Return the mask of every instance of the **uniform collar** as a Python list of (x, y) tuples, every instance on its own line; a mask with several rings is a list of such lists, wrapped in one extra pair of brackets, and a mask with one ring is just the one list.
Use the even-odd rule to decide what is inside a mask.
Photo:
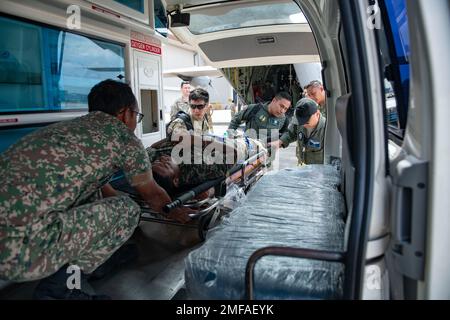
[(205, 126), (205, 122), (207, 123), (206, 113), (204, 116), (202, 120), (199, 120), (194, 119), (190, 111), (189, 114), (192, 124), (195, 122), (199, 122), (201, 121), (202, 123), (202, 128), (206, 127)]
[(121, 121), (115, 116), (109, 114), (102, 111), (91, 111), (93, 112), (89, 112), (88, 115), (90, 117), (97, 117), (102, 118), (105, 120), (101, 122), (109, 122), (114, 124), (122, 128), (122, 129), (126, 129), (127, 131), (131, 132), (129, 128)]
[(325, 129), (326, 122), (326, 118), (320, 112), (320, 118), (317, 126), (311, 131), (311, 135), (309, 136), (313, 136), (318, 132), (320, 132), (324, 127)]
[(265, 102), (267, 103), (262, 104), (262, 108), (272, 117), (272, 116), (269, 112), (269, 106), (270, 102)]
[(283, 116), (279, 118), (273, 115), (269, 112), (269, 106), (271, 102), (267, 102), (263, 104), (262, 105), (262, 109), (265, 110), (269, 117), (270, 118), (274, 118), (280, 121), (284, 121), (282, 120), (286, 118), (286, 115), (283, 115)]

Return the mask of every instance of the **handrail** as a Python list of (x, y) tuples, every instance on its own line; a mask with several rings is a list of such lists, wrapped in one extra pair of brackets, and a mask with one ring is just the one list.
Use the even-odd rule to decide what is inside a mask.
[(280, 247), (265, 247), (254, 252), (248, 260), (245, 272), (245, 297), (249, 300), (253, 300), (254, 296), (253, 284), (254, 280), (254, 268), (259, 259), (267, 255), (290, 257), (333, 262), (344, 262), (345, 256), (345, 252), (335, 252), (300, 248)]

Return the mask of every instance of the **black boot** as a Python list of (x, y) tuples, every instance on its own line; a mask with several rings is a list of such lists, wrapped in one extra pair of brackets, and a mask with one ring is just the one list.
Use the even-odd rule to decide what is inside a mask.
[(88, 284), (86, 275), (80, 272), (81, 280), (80, 278), (81, 289), (68, 289), (67, 280), (70, 275), (66, 272), (69, 265), (65, 265), (53, 275), (41, 280), (34, 291), (33, 298), (39, 300), (107, 300), (111, 299), (109, 296), (92, 294), (87, 292), (89, 291), (93, 292), (93, 289)]
[(94, 272), (89, 275), (89, 280), (97, 280), (102, 278), (116, 270), (121, 267), (137, 259), (139, 255), (138, 248), (136, 244), (129, 243), (123, 246), (118, 249), (110, 258), (97, 268)]

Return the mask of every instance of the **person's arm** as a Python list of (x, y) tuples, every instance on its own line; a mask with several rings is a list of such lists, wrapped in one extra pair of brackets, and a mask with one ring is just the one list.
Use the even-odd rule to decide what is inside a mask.
[(175, 101), (173, 105), (171, 106), (171, 110), (170, 114), (171, 120), (174, 120), (176, 115), (180, 110), (178, 106), (178, 101)]
[(256, 106), (254, 104), (253, 106), (249, 106), (248, 108), (237, 113), (232, 119), (228, 128), (230, 130), (237, 130), (243, 121), (248, 121), (248, 117), (251, 112)]
[(120, 194), (108, 183), (109, 184), (105, 184), (101, 189), (102, 194), (103, 198), (105, 198), (117, 196)]
[[(142, 143), (134, 134), (130, 134), (130, 138), (126, 142), (121, 150), (121, 156), (118, 160), (117, 166), (123, 170), (126, 178), (130, 185), (136, 189), (141, 197), (149, 206), (153, 210), (164, 215), (162, 208), (171, 201), (169, 195), (154, 181), (151, 168), (151, 164), (149, 160), (148, 154)], [(188, 214), (196, 212), (185, 207), (184, 209), (176, 209), (171, 212), (168, 217), (184, 223), (190, 220)]]
[(283, 134), (278, 142), (270, 145), (275, 147), (277, 147), (275, 146), (286, 148), (288, 147), (290, 143), (295, 142), (297, 139), (297, 131), (298, 126), (291, 123), (288, 127), (287, 131)]
[(215, 190), (214, 188), (210, 188), (210, 189), (200, 194), (195, 197), (196, 200), (200, 200), (200, 201), (211, 197), (214, 196), (215, 192)]
[(289, 119), (286, 117), (283, 125), (281, 129), (280, 130), (280, 137), (287, 132), (288, 132), (290, 123)]
[(170, 125), (167, 130), (167, 134), (171, 136), (181, 136), (188, 135), (192, 134), (187, 130), (186, 124), (180, 119), (175, 119)]
[(151, 171), (132, 178), (131, 184), (138, 192), (141, 197), (149, 206), (152, 210), (166, 216), (171, 219), (184, 223), (190, 221), (189, 214), (196, 212), (188, 208), (177, 208), (172, 210), (168, 215), (163, 212), (163, 207), (168, 204), (172, 201), (166, 191), (157, 184), (153, 178)]

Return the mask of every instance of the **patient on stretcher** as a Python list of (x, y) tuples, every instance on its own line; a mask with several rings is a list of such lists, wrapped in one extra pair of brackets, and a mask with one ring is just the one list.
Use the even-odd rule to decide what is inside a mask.
[(210, 180), (225, 177), (231, 168), (258, 153), (265, 150), (264, 146), (259, 141), (244, 137), (235, 139), (223, 139), (210, 136), (184, 136), (176, 141), (164, 139), (154, 144), (147, 149), (152, 166), (152, 171), (156, 182), (162, 187), (171, 195), (177, 194)]
[[(148, 155), (152, 164), (152, 171), (155, 181), (172, 197), (184, 192), (205, 182), (227, 176), (229, 170), (236, 165), (261, 152), (266, 152), (263, 144), (256, 140), (245, 137), (230, 139), (224, 139), (212, 136), (206, 136), (188, 135), (177, 138), (165, 139), (159, 141), (147, 148)], [(117, 189), (133, 194), (134, 193), (131, 187), (127, 185), (125, 178), (114, 182)], [(205, 197), (206, 193), (197, 198)]]

